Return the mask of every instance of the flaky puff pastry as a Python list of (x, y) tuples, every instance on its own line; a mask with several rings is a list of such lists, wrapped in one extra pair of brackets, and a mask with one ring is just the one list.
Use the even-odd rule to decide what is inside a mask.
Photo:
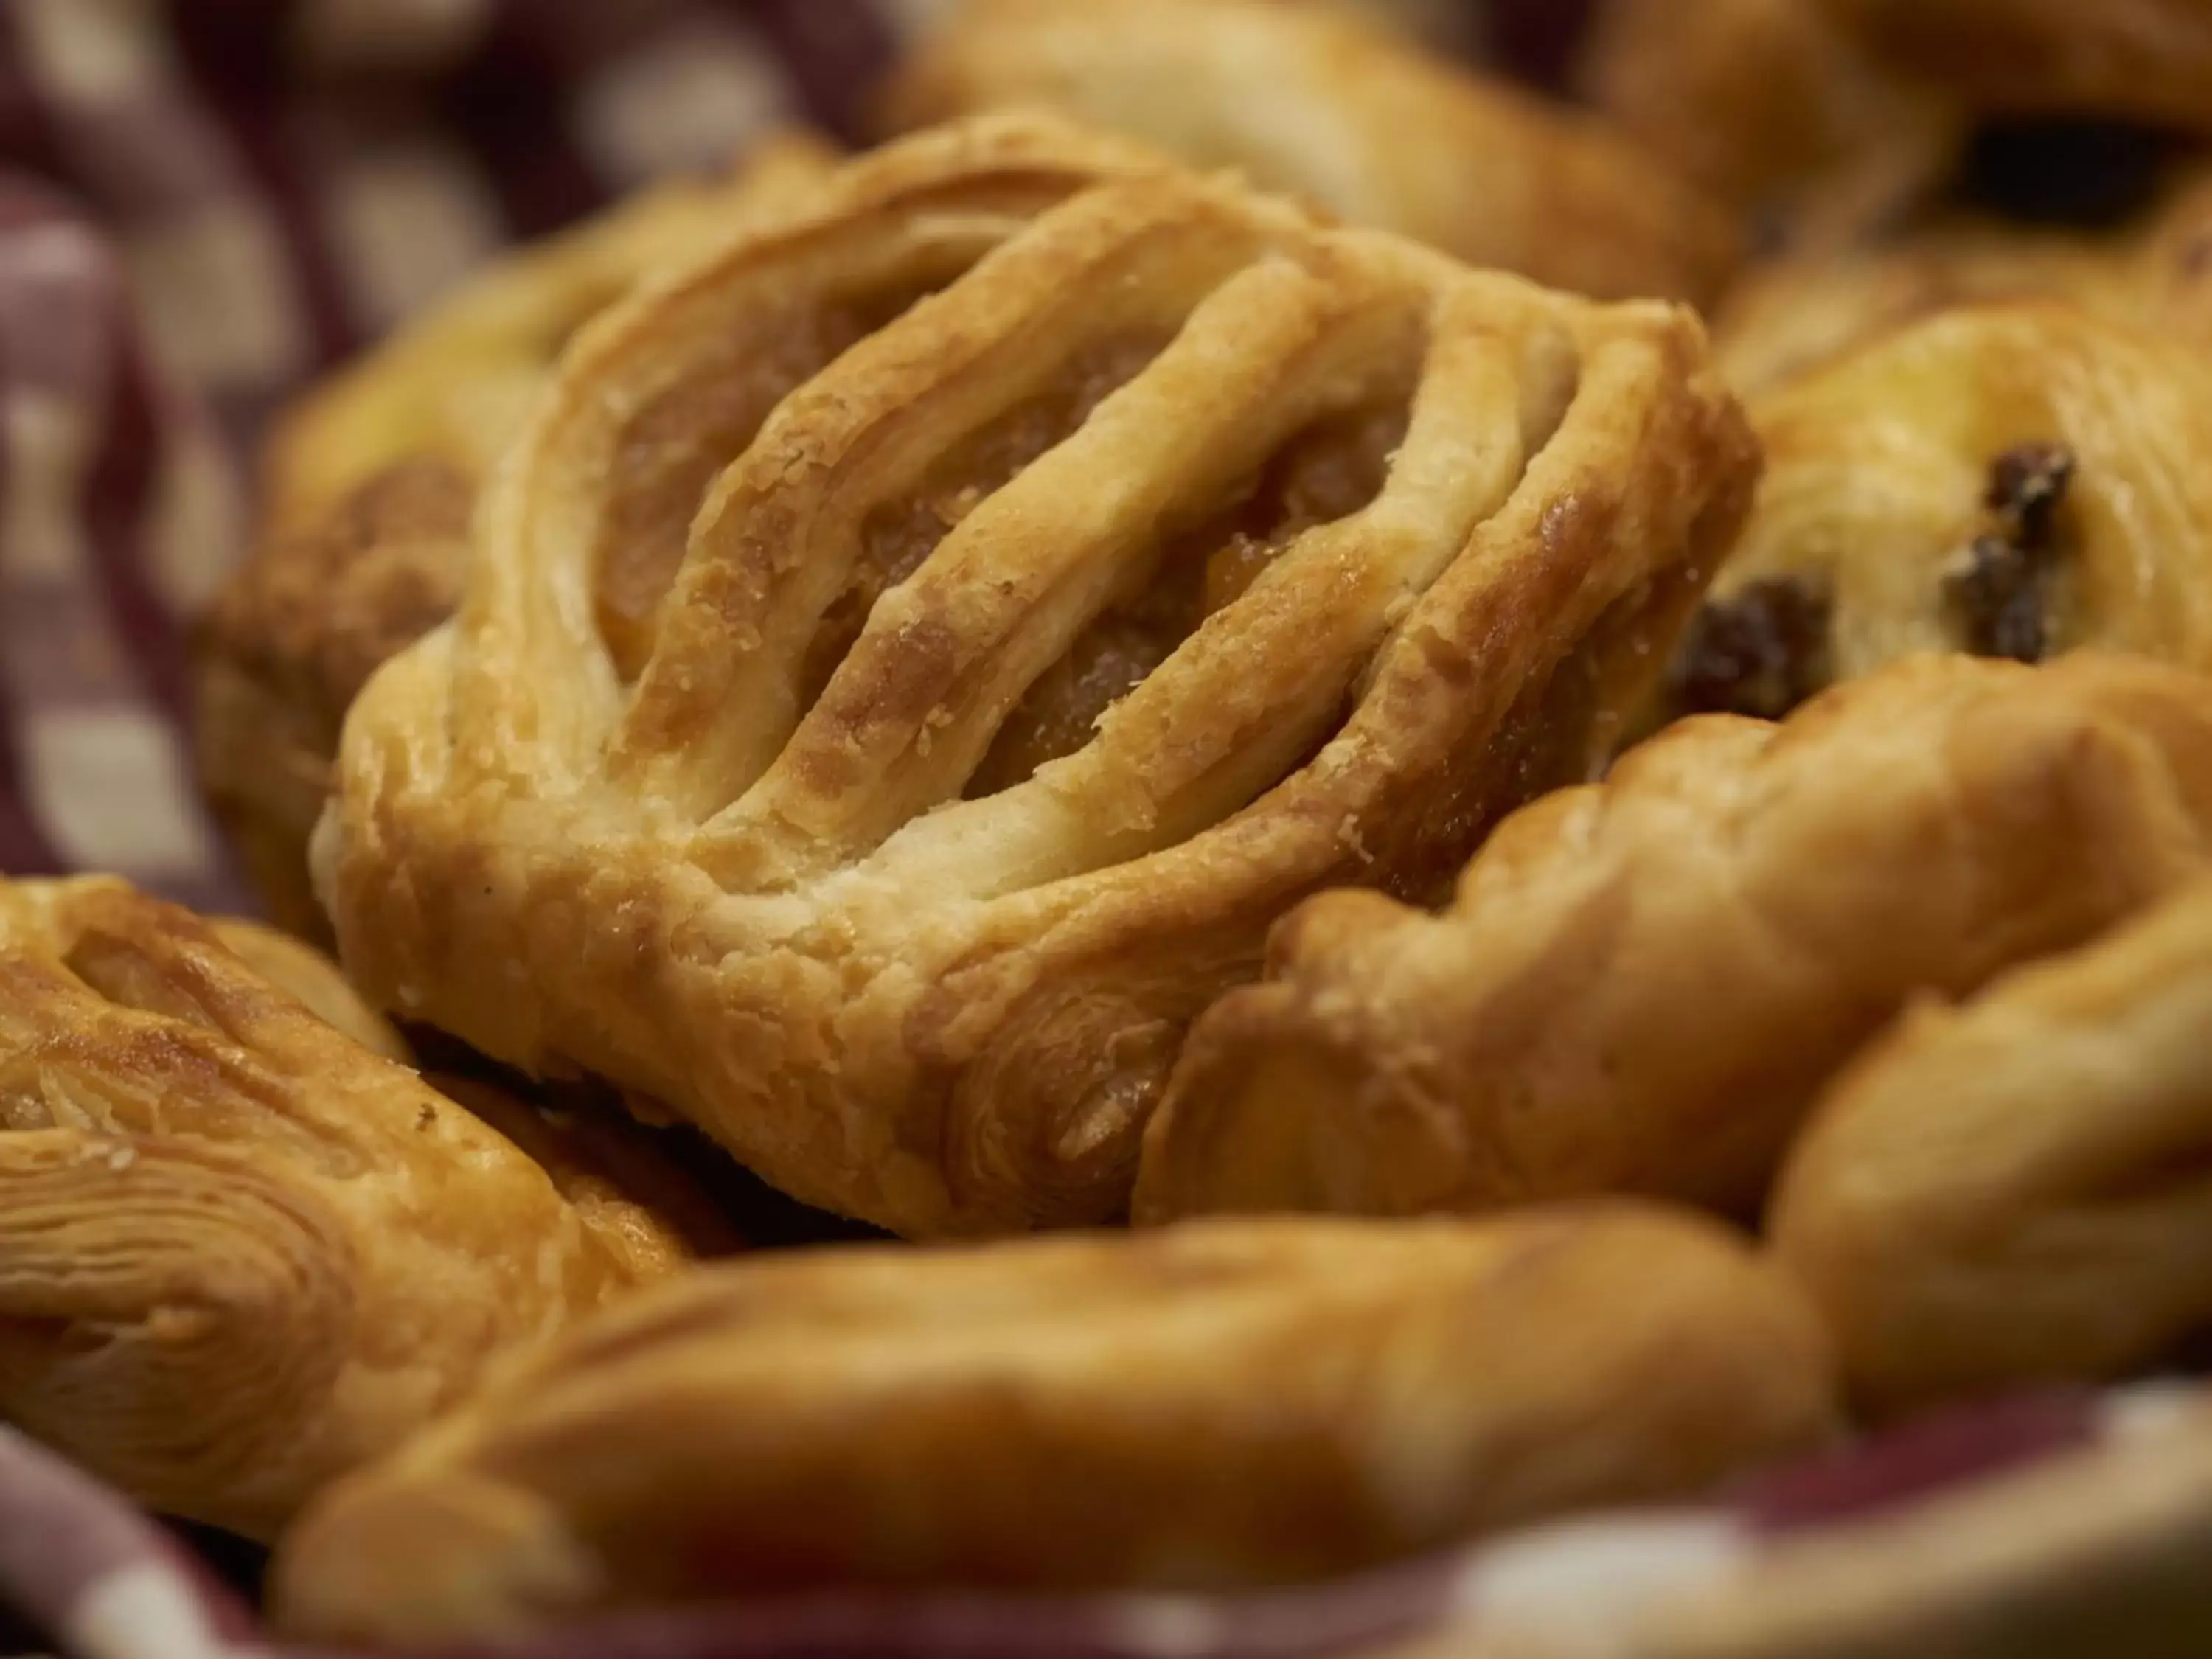
[(666, 185), (642, 193), (584, 226), (501, 259), (284, 415), (264, 458), (262, 519), (253, 550), (218, 594), (195, 641), (198, 756), (201, 785), (271, 916), (291, 931), (318, 939), (327, 933), (306, 874), (306, 843), (329, 787), (330, 767), (344, 711), (376, 665), (448, 616), (458, 599), (477, 493), (576, 329), (653, 267), (683, 258), (800, 203), (835, 165), (827, 148), (797, 132), (775, 137), (727, 179)]
[(1952, 650), (2032, 661), (2082, 647), (2130, 651), (2212, 670), (2212, 358), (2069, 302), (2038, 301), (1960, 307), (1900, 330), (1752, 401), (1768, 461), (1753, 514), (1674, 663), (1657, 715), (1717, 710), (1776, 717), (1830, 680), (1855, 678), (1912, 652)]
[(1824, 695), (1782, 725), (1717, 715), (1684, 721), (1622, 757), (1606, 783), (1556, 793), (1509, 817), (1467, 869), (1450, 908), (1433, 917), (1377, 895), (1328, 894), (1303, 905), (1275, 932), (1267, 983), (1230, 993), (1195, 1026), (1147, 1140), (1135, 1206), (1139, 1222), (1217, 1211), (1469, 1211), (1613, 1190), (1666, 1195), (1742, 1212), (1757, 1203), (1795, 1128), (1829, 1076), (1917, 993), (1966, 994), (2009, 966), (2083, 941), (2204, 869), (2212, 857), (2212, 678), (2147, 660), (2083, 653), (2040, 669), (1959, 657), (1912, 659)]
[(2161, 1358), (2212, 1322), (2212, 885), (2199, 884), (2077, 952), (2017, 970), (1965, 1004), (1919, 1006), (1830, 1088), (1780, 1179), (1770, 1222), (1779, 1260), (1810, 1288), (1835, 1334), (1855, 1392), (1872, 1407), (1890, 1410), (2036, 1382), (2102, 1378)]
[(499, 1349), (544, 1337), (614, 1295), (669, 1275), (690, 1254), (674, 1228), (624, 1195), (549, 1127), (537, 1133), (543, 1166), (398, 1063), (361, 1046), (228, 948), (230, 936), (389, 1050), (398, 1040), (296, 945), (236, 924), (217, 929), (110, 878), (0, 884), (0, 1415), (57, 1445), (151, 1507), (267, 1538), (313, 1492), (455, 1401)]
[[(378, 674), (347, 723), (339, 792), (317, 838), (318, 868), (349, 970), (371, 994), (530, 1072), (593, 1072), (699, 1124), (773, 1183), (811, 1204), (920, 1236), (1101, 1221), (1123, 1209), (1141, 1127), (1190, 1017), (1257, 964), (1266, 926), (1302, 892), (1351, 881), (1433, 890), (1504, 809), (1589, 767), (1652, 672), (1741, 514), (1755, 457), (1687, 313), (1656, 305), (1604, 308), (1462, 268), (1409, 242), (1316, 226), (1296, 210), (1040, 118), (1007, 117), (921, 135), (856, 166), (835, 206), (661, 283), (595, 326), (489, 500), (462, 616)], [(657, 611), (620, 602), (664, 587)]]
[(1401, 232), (1483, 267), (1513, 270), (1548, 284), (1608, 298), (1656, 295), (1702, 302), (1712, 298), (1735, 267), (1738, 235), (1726, 211), (1592, 120), (1455, 67), (1352, 15), (1279, 0), (969, 0), (895, 77), (884, 105), (895, 129), (1012, 106), (1049, 106), (1141, 139), (1198, 164), (1238, 167), (1261, 188), (1293, 192), (1352, 222)]
[(826, 1586), (1230, 1589), (1318, 1578), (1582, 1505), (1678, 1495), (1823, 1437), (1833, 1426), (1830, 1364), (1818, 1325), (1794, 1289), (1724, 1231), (1689, 1218), (1621, 1206), (1468, 1223), (1367, 1224), (1306, 1220), (1198, 1225), (1160, 1235), (1006, 1243), (969, 1249), (848, 1249), (704, 1271), (506, 1369), (462, 1410), (317, 1504), (284, 1542), (272, 1586), (279, 1620), (296, 1635), (410, 1644), (507, 1634), (600, 1612)]

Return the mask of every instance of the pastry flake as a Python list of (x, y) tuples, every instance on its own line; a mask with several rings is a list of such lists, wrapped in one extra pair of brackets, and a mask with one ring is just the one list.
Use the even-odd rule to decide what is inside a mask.
[(750, 1258), (628, 1305), (503, 1371), (465, 1407), (319, 1503), (283, 1543), (271, 1589), (280, 1623), (298, 1637), (413, 1645), (509, 1636), (603, 1613), (824, 1587), (953, 1586), (974, 1589), (1232, 1589), (1319, 1578), (1583, 1505), (1686, 1495), (1764, 1459), (1819, 1443), (1833, 1428), (1828, 1356), (1816, 1323), (1789, 1284), (1723, 1231), (1685, 1217), (1625, 1206), (1461, 1223), (1264, 1222), (926, 1250), (883, 1247)]
[(1516, 271), (1547, 284), (1607, 298), (1653, 295), (1702, 302), (1714, 296), (1735, 264), (1738, 234), (1724, 210), (1595, 121), (1434, 58), (1364, 20), (1315, 6), (1240, 0), (969, 0), (894, 77), (884, 107), (895, 131), (1012, 106), (1049, 107), (1144, 140), (1194, 164), (1238, 167), (1259, 187), (1296, 194), (1352, 222), (1394, 231), (1436, 246), (1477, 266)]
[(1755, 1206), (1801, 1119), (1832, 1073), (1918, 994), (1965, 994), (2012, 965), (2083, 942), (2204, 870), (2212, 850), (2212, 679), (2148, 660), (2082, 653), (2040, 669), (1954, 656), (1912, 658), (1820, 696), (1781, 725), (1717, 715), (1685, 720), (1622, 757), (1606, 782), (1548, 796), (1505, 821), (1468, 868), (1450, 908), (1433, 917), (1377, 895), (1326, 894), (1294, 911), (1272, 939), (1267, 982), (1230, 993), (1196, 1024), (1146, 1140), (1135, 1209), (1140, 1223), (1212, 1212), (1477, 1210), (1601, 1192), (1637, 1191), (1745, 1212)]
[(1888, 1412), (2028, 1385), (2112, 1376), (2161, 1360), (2212, 1320), (2212, 1190), (2204, 1177), (2212, 1144), (2212, 886), (2198, 884), (2077, 951), (2018, 969), (1964, 1003), (1919, 1005), (1831, 1085), (1779, 1180), (1769, 1223), (1778, 1258), (1810, 1289), (1833, 1332), (1854, 1392), (1869, 1408)]
[[(264, 1539), (331, 1477), (378, 1453), (458, 1398), (495, 1352), (545, 1335), (612, 1296), (669, 1275), (690, 1255), (674, 1229), (573, 1163), (544, 1170), (405, 1066), (362, 1047), (229, 948), (225, 936), (267, 946), (285, 976), (320, 1000), (343, 1000), (343, 986), (289, 942), (211, 926), (107, 878), (0, 884), (0, 1416), (56, 1444), (150, 1507)], [(359, 1006), (337, 1009), (348, 1026), (380, 1024)]]
[(1504, 809), (1593, 765), (1653, 672), (1741, 513), (1756, 459), (1688, 314), (1660, 306), (1600, 307), (1462, 269), (1409, 242), (1318, 225), (1298, 210), (1042, 118), (1010, 116), (922, 134), (855, 165), (831, 207), (663, 281), (594, 326), (489, 499), (461, 617), (381, 670), (353, 712), (317, 864), (349, 969), (375, 999), (533, 1073), (592, 1073), (698, 1123), (765, 1178), (808, 1203), (919, 1236), (1104, 1221), (1126, 1204), (1139, 1132), (1189, 1018), (1257, 964), (1266, 926), (1299, 894), (1345, 881), (1432, 890)]

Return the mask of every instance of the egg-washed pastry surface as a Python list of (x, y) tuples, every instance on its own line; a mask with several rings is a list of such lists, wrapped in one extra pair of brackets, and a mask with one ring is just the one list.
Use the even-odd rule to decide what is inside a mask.
[(2011, 965), (2079, 944), (2205, 869), (2212, 854), (2212, 678), (2143, 659), (2083, 653), (2039, 669), (1959, 656), (1913, 658), (1821, 696), (1781, 725), (1720, 715), (1686, 720), (1622, 757), (1605, 783), (1556, 793), (1509, 817), (1467, 869), (1450, 908), (1434, 917), (1375, 894), (1326, 894), (1296, 910), (1273, 937), (1267, 982), (1230, 993), (1194, 1028), (1146, 1143), (1135, 1209), (1141, 1222), (1213, 1211), (1470, 1211), (1613, 1190), (1667, 1195), (1742, 1212), (1754, 1206), (1806, 1110), (1835, 1070), (1919, 992), (1965, 994)]
[(801, 203), (835, 165), (830, 150), (794, 132), (774, 137), (726, 179), (661, 185), (576, 228), (502, 259), (314, 392), (282, 419), (264, 459), (262, 520), (254, 550), (220, 592), (197, 638), (198, 759), (203, 787), (271, 915), (286, 928), (313, 938), (327, 932), (306, 876), (306, 842), (328, 789), (330, 765), (346, 708), (376, 665), (445, 618), (458, 599), (477, 493), (574, 331), (646, 273)]
[(731, 249), (609, 314), (499, 477), (459, 621), (385, 667), (356, 704), (317, 860), (348, 967), (372, 997), (538, 1074), (578, 1068), (666, 1103), (795, 1197), (915, 1235), (1106, 1220), (1125, 1206), (1139, 1135), (1188, 1018), (1257, 963), (1266, 925), (1300, 893), (1346, 881), (1439, 892), (1492, 820), (1542, 787), (1584, 776), (1654, 672), (1741, 512), (1755, 459), (1687, 313), (1657, 305), (1602, 307), (1462, 267), (1396, 238), (1319, 228), (1297, 210), (1042, 118), (1015, 116), (923, 134), (856, 165), (823, 213)]
[[(49, 1441), (152, 1508), (266, 1538), (316, 1489), (454, 1402), (499, 1349), (548, 1334), (617, 1294), (669, 1275), (690, 1254), (674, 1226), (621, 1193), (549, 1127), (538, 1139), (542, 1166), (396, 1060), (362, 1046), (284, 988), (289, 983), (390, 1052), (399, 1041), (300, 946), (241, 924), (212, 926), (107, 878), (0, 884), (0, 1416)], [(267, 979), (224, 940), (240, 939), (280, 977)]]
[(1919, 1006), (1831, 1086), (1779, 1181), (1770, 1224), (1778, 1258), (1812, 1290), (1836, 1337), (1856, 1395), (1883, 1411), (2054, 1381), (2100, 1379), (2156, 1363), (2212, 1324), (2212, 885), (2199, 884), (2080, 951), (2016, 970), (1964, 1004)]
[(884, 103), (890, 122), (901, 129), (1009, 106), (1046, 106), (1148, 142), (1198, 165), (1237, 167), (1260, 188), (1295, 193), (1351, 222), (1411, 235), (1480, 266), (1516, 271), (1547, 284), (1607, 298), (1651, 295), (1707, 301), (1732, 271), (1738, 233), (1725, 210), (1589, 118), (1462, 70), (1353, 16), (1279, 0), (969, 0), (896, 76)]
[(1584, 1505), (1686, 1495), (1766, 1458), (1820, 1443), (1834, 1426), (1826, 1341), (1796, 1290), (1725, 1231), (1688, 1218), (1623, 1206), (1466, 1222), (1374, 1224), (1301, 1220), (1198, 1225), (1152, 1236), (1023, 1241), (962, 1249), (837, 1250), (707, 1270), (507, 1367), (465, 1408), (318, 1504), (285, 1542), (273, 1585), (277, 1617), (295, 1636), (406, 1644), (503, 1636), (600, 1612), (824, 1586), (1226, 1589), (1320, 1578)]
[(2057, 301), (1958, 307), (1878, 339), (1752, 402), (1768, 461), (1750, 519), (1677, 653), (1654, 717), (1712, 710), (1776, 718), (1831, 681), (1853, 678), (1913, 652), (1948, 650), (2034, 662), (2082, 647), (2128, 651), (2208, 670), (2212, 664), (2212, 361), (2168, 338)]

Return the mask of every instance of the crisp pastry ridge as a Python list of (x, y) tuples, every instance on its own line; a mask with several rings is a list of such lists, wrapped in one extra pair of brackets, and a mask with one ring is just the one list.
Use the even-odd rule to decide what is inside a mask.
[(1837, 1340), (1855, 1395), (1879, 1412), (2052, 1382), (2097, 1380), (2160, 1361), (2212, 1320), (2212, 1191), (2204, 1176), (2212, 1141), (2212, 884), (2199, 883), (2078, 951), (2017, 969), (1960, 1005), (1929, 1000), (1914, 1009), (1830, 1085), (1778, 1181), (1769, 1225), (1777, 1257), (1810, 1289)]
[(582, 225), (501, 259), (352, 366), (321, 383), (280, 418), (263, 458), (261, 520), (254, 547), (203, 617), (195, 643), (198, 761), (201, 785), (269, 912), (286, 929), (319, 940), (328, 934), (307, 876), (306, 844), (325, 797), (343, 714), (375, 666), (446, 617), (458, 601), (477, 495), (576, 329), (648, 271), (800, 205), (836, 165), (823, 143), (794, 130), (770, 135), (725, 178), (665, 184), (641, 192)]
[(1620, 758), (1606, 782), (1550, 795), (1508, 818), (1468, 867), (1449, 910), (1433, 917), (1376, 894), (1324, 894), (1291, 914), (1271, 939), (1268, 981), (1229, 993), (1196, 1024), (1146, 1140), (1135, 1206), (1139, 1223), (1220, 1211), (1481, 1209), (1600, 1192), (1634, 1190), (1745, 1212), (1757, 1204), (1792, 1134), (1828, 1077), (1918, 993), (1966, 994), (2009, 966), (2081, 943), (2205, 869), (2212, 847), (2212, 678), (2148, 660), (2084, 652), (2040, 668), (1957, 656), (1911, 658), (1822, 694), (1781, 725), (1717, 714), (1684, 720)]
[(374, 998), (538, 1073), (579, 1068), (666, 1103), (799, 1199), (915, 1235), (1106, 1220), (1126, 1203), (1139, 1132), (1188, 1018), (1257, 963), (1266, 924), (1299, 893), (1344, 881), (1436, 889), (1503, 810), (1594, 764), (1655, 668), (1741, 514), (1757, 460), (1686, 312), (1572, 301), (1172, 168), (1149, 153), (1038, 118), (1012, 115), (919, 135), (854, 166), (823, 211), (663, 282), (595, 325), (490, 499), (461, 617), (381, 670), (355, 708), (316, 861), (349, 970)]
[(1724, 209), (1598, 122), (1425, 53), (1364, 19), (1277, 0), (968, 0), (895, 76), (884, 104), (889, 125), (902, 131), (1000, 107), (1047, 106), (1158, 146), (1194, 165), (1238, 167), (1261, 188), (1297, 194), (1351, 222), (1409, 235), (1473, 264), (1602, 298), (1653, 296), (1708, 302), (1730, 276), (1741, 250), (1738, 230)]
[(541, 1137), (554, 1161), (544, 1169), (398, 1062), (362, 1047), (229, 947), (236, 939), (355, 1029), (380, 1026), (303, 947), (245, 924), (211, 925), (108, 878), (0, 883), (0, 1416), (53, 1443), (151, 1507), (266, 1539), (313, 1491), (454, 1401), (499, 1348), (544, 1336), (615, 1294), (668, 1275), (690, 1254), (675, 1231)]
[(1954, 650), (2034, 662), (2081, 647), (2130, 652), (2212, 671), (2212, 482), (2201, 460), (2212, 448), (2212, 362), (2160, 335), (2063, 301), (2028, 301), (1959, 306), (1888, 334), (1750, 401), (1768, 461), (1752, 514), (1677, 655), (1650, 718), (1718, 710), (1775, 718), (1827, 682), (1860, 676), (1911, 652)]
[(509, 1635), (595, 1613), (823, 1586), (955, 1585), (978, 1589), (1231, 1589), (1322, 1577), (1587, 1504), (1678, 1497), (1833, 1432), (1832, 1379), (1823, 1334), (1796, 1289), (1728, 1231), (1690, 1217), (1623, 1205), (1467, 1222), (1375, 1224), (1305, 1218), (1194, 1225), (1159, 1233), (763, 1255), (690, 1276), (506, 1367), (464, 1408), (324, 1498), (284, 1542), (272, 1583), (279, 1624), (309, 1638), (417, 1644)]

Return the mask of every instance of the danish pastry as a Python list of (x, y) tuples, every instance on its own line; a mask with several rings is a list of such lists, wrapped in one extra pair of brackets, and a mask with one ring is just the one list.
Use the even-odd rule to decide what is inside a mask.
[(1296, 910), (1272, 940), (1269, 982), (1231, 992), (1197, 1024), (1146, 1144), (1135, 1208), (1140, 1222), (1219, 1211), (1475, 1209), (1613, 1190), (1667, 1195), (1741, 1212), (1755, 1204), (1804, 1112), (1834, 1071), (1918, 992), (1964, 994), (2011, 965), (2081, 943), (2208, 866), (2212, 853), (2212, 678), (2148, 660), (2082, 653), (2040, 669), (1958, 656), (1911, 659), (1823, 695), (1780, 726), (1720, 715), (1684, 721), (1623, 757), (1605, 783), (1553, 794), (1510, 817), (1468, 868), (1449, 911), (1435, 918), (1376, 894), (1326, 894)]
[(2017, 970), (1964, 1005), (1917, 1006), (1829, 1090), (1779, 1181), (1771, 1226), (1779, 1259), (1811, 1289), (1835, 1334), (1855, 1391), (1881, 1410), (2050, 1380), (2093, 1380), (2157, 1361), (2212, 1322), (2212, 885), (2199, 884), (2080, 951)]
[(1139, 138), (1197, 164), (1241, 167), (1258, 186), (1296, 193), (1350, 222), (1405, 234), (1477, 264), (1607, 299), (1645, 295), (1709, 301), (1734, 269), (1739, 238), (1728, 213), (1593, 121), (1451, 65), (1360, 19), (1312, 6), (1237, 0), (969, 0), (896, 76), (884, 105), (895, 130), (1011, 106), (1046, 106)]
[(666, 1276), (689, 1255), (678, 1233), (571, 1157), (543, 1169), (404, 1066), (362, 1048), (250, 968), (210, 926), (110, 878), (0, 884), (0, 1416), (50, 1441), (153, 1507), (266, 1538), (325, 1480), (377, 1453), (457, 1398), (495, 1352), (550, 1333), (617, 1292)]
[(1028, 1241), (960, 1249), (866, 1249), (751, 1258), (630, 1304), (503, 1371), (466, 1407), (315, 1505), (283, 1543), (273, 1585), (280, 1620), (311, 1638), (419, 1644), (502, 1635), (607, 1610), (825, 1585), (1234, 1589), (1339, 1573), (1576, 1505), (1682, 1494), (1832, 1431), (1832, 1381), (1818, 1323), (1786, 1281), (1717, 1227), (1626, 1206), (1465, 1223), (1273, 1221), (1194, 1226), (1155, 1236)]
[(2027, 302), (1954, 308), (1881, 339), (1753, 402), (1753, 416), (1768, 458), (1755, 508), (1705, 606), (1683, 640), (1662, 697), (1666, 714), (1717, 710), (1775, 717), (1831, 679), (1851, 678), (1911, 652), (1953, 650), (2033, 661), (2083, 647), (2128, 651), (2212, 670), (2212, 477), (2201, 461), (2212, 449), (2212, 361), (2069, 303)]
[(1100, 1221), (1123, 1211), (1142, 1126), (1189, 1017), (1256, 965), (1267, 924), (1302, 892), (1346, 881), (1433, 891), (1501, 812), (1605, 753), (1740, 519), (1756, 458), (1691, 316), (1658, 305), (1604, 307), (1483, 275), (1394, 237), (1320, 228), (1291, 205), (1183, 173), (1117, 141), (1018, 115), (923, 134), (857, 164), (819, 215), (732, 247), (641, 295), (595, 325), (488, 499), (461, 616), (381, 670), (355, 708), (315, 856), (349, 970), (374, 999), (538, 1075), (581, 1070), (668, 1105), (794, 1197), (915, 1236)]
[(599, 220), (500, 263), (312, 396), (280, 424), (265, 460), (264, 520), (257, 548), (218, 595), (198, 639), (198, 764), (203, 788), (274, 920), (308, 938), (327, 933), (306, 877), (306, 842), (325, 796), (339, 725), (354, 696), (376, 665), (443, 618), (456, 603), (477, 491), (574, 329), (645, 272), (799, 203), (833, 166), (826, 149), (796, 133), (772, 142), (730, 180), (665, 185), (618, 207)]

